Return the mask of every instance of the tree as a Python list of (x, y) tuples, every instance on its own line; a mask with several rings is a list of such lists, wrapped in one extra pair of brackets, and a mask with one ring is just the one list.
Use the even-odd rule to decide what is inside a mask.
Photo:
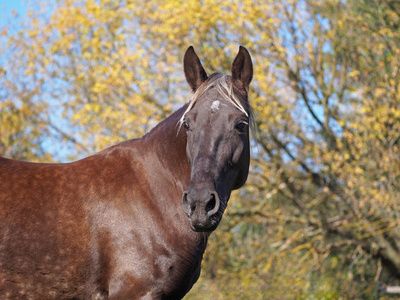
[[(1, 153), (21, 159), (61, 160), (86, 156), (119, 141), (140, 136), (191, 97), (183, 76), (182, 57), (188, 45), (194, 45), (207, 71), (229, 71), (230, 63), (241, 43), (251, 50), (255, 68), (251, 97), (257, 120), (251, 173), (246, 188), (235, 193), (223, 223), (211, 237), (201, 279), (187, 298), (196, 299), (198, 293), (204, 298), (247, 298), (262, 299), (364, 297), (373, 294), (377, 280), (397, 285), (400, 270), (398, 210), (399, 186), (399, 26), (398, 2), (389, 0), (371, 1), (308, 0), (270, 1), (171, 1), (61, 0), (51, 5), (46, 0), (30, 9), (27, 17), (17, 29), (8, 28), (2, 31), (3, 47), (0, 60)], [(60, 152), (45, 146), (56, 141), (66, 141), (68, 149)]]
[[(279, 298), (337, 298), (344, 295), (349, 298), (368, 297), (373, 294), (377, 281), (398, 285), (399, 274), (398, 215), (399, 183), (398, 114), (399, 61), (398, 8), (397, 2), (351, 2), (329, 1), (322, 3), (314, 1), (286, 3), (278, 15), (282, 18), (279, 26), (269, 36), (280, 36), (262, 49), (268, 49), (269, 65), (276, 69), (269, 73), (271, 81), (263, 81), (275, 89), (264, 90), (257, 85), (253, 99), (257, 106), (259, 138), (251, 181), (238, 206), (229, 211), (234, 219), (226, 226), (232, 237), (240, 237), (239, 241), (231, 243), (238, 248), (228, 258), (208, 256), (209, 263), (215, 271), (217, 262), (224, 261), (226, 266), (213, 272), (230, 283), (224, 291), (229, 295), (241, 296), (246, 281), (254, 293), (252, 297)], [(235, 272), (242, 274), (241, 281), (235, 276)], [(251, 245), (239, 245), (244, 241)]]

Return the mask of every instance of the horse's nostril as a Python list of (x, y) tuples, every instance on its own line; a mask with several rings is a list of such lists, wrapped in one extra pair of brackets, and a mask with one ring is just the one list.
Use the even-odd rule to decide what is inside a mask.
[(182, 202), (183, 208), (188, 217), (190, 217), (193, 213), (193, 209), (188, 198), (188, 193), (186, 192), (185, 191), (182, 198)]
[(206, 205), (206, 213), (207, 213), (211, 211), (215, 208), (216, 204), (216, 200), (215, 195), (212, 194), (209, 200)]

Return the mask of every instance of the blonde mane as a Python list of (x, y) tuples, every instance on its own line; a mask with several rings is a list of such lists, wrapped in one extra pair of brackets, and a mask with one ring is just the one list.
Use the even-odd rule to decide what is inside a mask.
[(233, 105), (242, 112), (249, 118), (250, 131), (254, 134), (255, 127), (253, 110), (248, 102), (247, 108), (244, 106), (238, 97), (234, 94), (231, 76), (219, 73), (215, 73), (210, 76), (197, 90), (193, 95), (189, 104), (187, 108), (181, 118), (179, 122), (179, 129), (184, 121), (186, 115), (194, 106), (202, 94), (212, 87), (216, 87), (219, 93), (223, 98), (225, 100)]

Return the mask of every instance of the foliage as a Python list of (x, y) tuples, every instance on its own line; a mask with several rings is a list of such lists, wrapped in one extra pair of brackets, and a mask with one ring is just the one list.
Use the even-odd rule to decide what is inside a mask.
[[(67, 156), (82, 157), (122, 140), (140, 136), (190, 97), (181, 66), (182, 56), (187, 47), (193, 44), (207, 70), (228, 72), (238, 45), (243, 44), (249, 49), (254, 60), (255, 73), (250, 97), (257, 117), (257, 136), (254, 144), (251, 173), (246, 187), (234, 194), (224, 221), (210, 239), (200, 279), (186, 299), (336, 299), (373, 298), (377, 282), (399, 285), (400, 273), (399, 191), (400, 85), (400, 8), (397, 1), (387, 0), (342, 1), (338, 0), (230, 1), (172, 1), (61, 0), (56, 2), (42, 1), (30, 9), (27, 17), (18, 26), (0, 29), (2, 44), (7, 46), (0, 50), (0, 153), (20, 159), (65, 160)], [(61, 140), (66, 142), (66, 151), (53, 151), (48, 145)]]

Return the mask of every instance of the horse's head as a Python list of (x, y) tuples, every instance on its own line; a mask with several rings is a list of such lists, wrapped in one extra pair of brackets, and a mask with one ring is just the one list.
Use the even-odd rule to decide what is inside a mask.
[(247, 50), (242, 45), (232, 65), (232, 76), (216, 73), (208, 77), (192, 47), (187, 50), (184, 59), (184, 69), (186, 78), (194, 93), (192, 100), (189, 105), (181, 120), (181, 125), (187, 130), (187, 144), (186, 151), (188, 160), (191, 167), (191, 178), (189, 186), (183, 195), (183, 208), (189, 218), (192, 229), (196, 231), (212, 231), (216, 229), (222, 217), (232, 190), (240, 188), (246, 181), (248, 174), (250, 157), (249, 134), (249, 125), (252, 121), (251, 108), (248, 101), (248, 90), (253, 74), (251, 58)]

